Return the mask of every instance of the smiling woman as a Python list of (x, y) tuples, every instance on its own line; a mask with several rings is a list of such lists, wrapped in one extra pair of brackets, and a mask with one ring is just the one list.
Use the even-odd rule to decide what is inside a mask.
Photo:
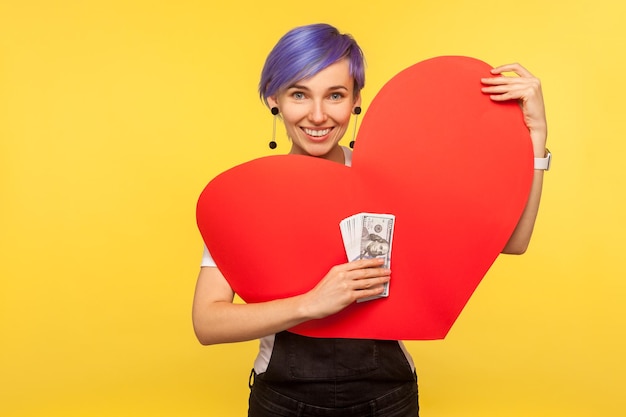
[[(383, 284), (389, 281), (390, 271), (382, 266), (382, 258), (360, 260), (333, 267), (311, 291), (297, 296), (265, 302), (240, 305), (232, 304), (234, 292), (206, 249), (196, 289), (193, 313), (194, 327), (199, 340), (205, 344), (220, 343), (261, 338), (261, 347), (251, 375), (253, 382), (249, 404), (249, 416), (274, 416), (317, 415), (322, 411), (326, 416), (353, 415), (372, 415), (376, 410), (386, 416), (417, 416), (419, 407), (416, 378), (412, 360), (399, 341), (312, 338), (291, 333), (286, 330), (308, 320), (326, 317), (340, 311), (360, 299), (379, 295), (384, 289)], [(267, 58), (259, 88), (262, 97), (275, 115), (280, 112), (292, 144), (290, 153), (311, 156), (349, 165), (352, 151), (339, 145), (355, 107), (360, 105), (360, 91), (364, 83), (363, 56), (356, 42), (348, 35), (342, 35), (333, 26), (318, 24), (294, 29), (282, 37)]]
[[(235, 293), (206, 248), (193, 302), (193, 325), (199, 340), (203, 345), (260, 339), (260, 350), (252, 370), (249, 416), (308, 416), (383, 415), (387, 417), (415, 417), (419, 413), (417, 379), (412, 359), (401, 341), (336, 338), (312, 338), (287, 331), (307, 321), (331, 316), (360, 300), (377, 296), (384, 291), (384, 284), (389, 283), (391, 271), (382, 266), (384, 258), (362, 259), (330, 267), (309, 292), (289, 297), (245, 304), (233, 304)], [(259, 86), (261, 96), (274, 115), (281, 115), (292, 145), (289, 153), (319, 158), (350, 166), (352, 151), (338, 144), (346, 131), (352, 113), (359, 114), (364, 76), (363, 54), (353, 38), (325, 23), (296, 28), (282, 37), (267, 58)], [(484, 92), (494, 100), (520, 100), (535, 148), (543, 154), (546, 130), (541, 91), (537, 80), (520, 65), (515, 64), (494, 69), (492, 78), (483, 78)], [(529, 201), (519, 226), (511, 239), (516, 248), (528, 244), (538, 207), (543, 175), (537, 171)], [(519, 77), (500, 77), (502, 71), (514, 71)], [(385, 250), (384, 244), (373, 250)]]

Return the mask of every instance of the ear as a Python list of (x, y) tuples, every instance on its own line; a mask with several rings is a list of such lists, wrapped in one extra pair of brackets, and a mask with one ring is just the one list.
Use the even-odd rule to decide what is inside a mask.
[(271, 110), (272, 107), (278, 107), (278, 104), (275, 96), (270, 96), (268, 97), (267, 98), (267, 102)]
[(361, 96), (360, 91), (357, 96), (355, 98), (353, 107), (359, 106), (360, 108), (361, 104)]

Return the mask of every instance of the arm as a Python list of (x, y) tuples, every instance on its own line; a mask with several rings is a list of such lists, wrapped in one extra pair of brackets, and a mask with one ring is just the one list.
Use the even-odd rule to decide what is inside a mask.
[(381, 268), (383, 259), (357, 260), (333, 267), (323, 279), (310, 291), (304, 294), (288, 298), (252, 304), (233, 304), (234, 292), (217, 267), (203, 267), (199, 274), (194, 297), (192, 313), (194, 329), (198, 340), (204, 345), (251, 340), (282, 331), (308, 320), (322, 318), (337, 312), (359, 299), (380, 294), (383, 290), (382, 284), (389, 281), (390, 270)]
[[(490, 98), (495, 101), (518, 100), (523, 113), (525, 123), (529, 130), (535, 158), (543, 158), (545, 153), (547, 136), (547, 125), (540, 81), (521, 65), (517, 64), (509, 64), (495, 68), (491, 71), (496, 77), (482, 79), (484, 93), (490, 94)], [(535, 170), (528, 201), (516, 228), (502, 252), (509, 254), (522, 254), (527, 250), (533, 230), (537, 215), (541, 196), (544, 170)], [(504, 72), (514, 72), (518, 77), (499, 76)]]

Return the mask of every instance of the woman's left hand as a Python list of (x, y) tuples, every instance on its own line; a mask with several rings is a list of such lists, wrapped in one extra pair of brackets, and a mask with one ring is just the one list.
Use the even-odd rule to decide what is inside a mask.
[[(481, 81), (483, 85), (482, 92), (489, 95), (492, 100), (498, 102), (513, 100), (517, 100), (522, 110), (525, 123), (529, 131), (535, 158), (543, 158), (546, 151), (547, 127), (543, 97), (540, 81), (525, 68), (519, 64), (515, 63), (500, 66), (490, 70), (494, 77), (482, 78)], [(526, 251), (532, 234), (538, 211), (542, 189), (543, 170), (535, 170), (528, 200), (517, 226), (502, 253), (522, 254)], [(512, 72), (518, 76), (503, 76), (503, 72)]]
[[(536, 158), (537, 157), (543, 157), (545, 150), (547, 134), (547, 125), (543, 97), (540, 80), (534, 76), (525, 68), (519, 64), (515, 63), (500, 66), (490, 70), (494, 77), (480, 79), (485, 86), (481, 89), (484, 93), (489, 94), (491, 99), (495, 101), (499, 101), (518, 100), (523, 113), (525, 124), (529, 130)], [(517, 77), (511, 76), (501, 76), (505, 72), (512, 72), (518, 75)]]

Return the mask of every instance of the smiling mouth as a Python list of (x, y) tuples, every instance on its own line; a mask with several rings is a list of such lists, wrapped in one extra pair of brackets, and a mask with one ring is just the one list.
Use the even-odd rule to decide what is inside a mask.
[(332, 129), (331, 128), (321, 129), (315, 129), (303, 128), (303, 131), (308, 135), (314, 137), (322, 137), (328, 134), (329, 134)]

